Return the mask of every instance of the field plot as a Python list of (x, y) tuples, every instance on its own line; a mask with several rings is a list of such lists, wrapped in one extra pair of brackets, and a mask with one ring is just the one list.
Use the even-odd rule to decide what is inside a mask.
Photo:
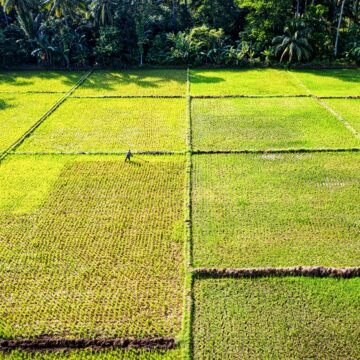
[(192, 99), (193, 147), (196, 150), (250, 150), (320, 148), (346, 148), (360, 146), (360, 141), (334, 116), (310, 98), (284, 98), (250, 99), (242, 98), (238, 99)]
[(292, 77), (287, 71), (271, 69), (238, 69), (236, 70), (191, 70), (190, 76), (191, 86), (191, 94), (195, 96), (213, 96), (236, 95), (285, 95), (304, 94), (306, 93), (297, 80)]
[[(9, 196), (1, 197), (0, 216), (0, 338), (35, 337), (43, 334), (68, 338), (89, 337), (123, 337), (176, 336), (181, 328), (183, 297), (183, 208), (185, 172), (185, 158), (180, 156), (156, 157), (144, 157), (135, 162), (125, 164), (122, 158), (111, 156), (16, 156), (10, 156), (1, 166), (0, 189), (9, 189), (9, 181), (20, 188), (12, 192), (14, 202), (19, 206), (9, 207)], [(33, 196), (34, 191), (28, 183), (21, 188), (21, 179), (26, 179), (34, 187), (41, 189), (41, 196)], [(37, 178), (40, 172), (49, 172), (51, 179)], [(32, 164), (32, 168), (24, 166), (25, 160)], [(28, 205), (22, 203), (23, 198), (29, 201)]]
[(128, 350), (130, 351), (112, 350), (96, 351), (86, 350), (63, 352), (45, 352), (37, 353), (14, 351), (10, 353), (4, 354), (0, 352), (0, 360), (96, 360), (169, 360), (181, 360), (182, 356), (180, 348), (175, 350), (157, 351), (150, 351)]
[(4, 151), (20, 137), (44, 114), (59, 100), (59, 94), (9, 94), (2, 94), (0, 101), (0, 154)]
[(358, 295), (360, 290), (360, 279), (341, 280), (333, 279), (299, 278), (264, 278), (260, 279), (206, 279), (195, 281), (195, 310), (193, 331), (194, 345), (194, 359), (358, 359), (360, 355), (360, 332), (359, 328), (360, 316), (360, 299)]
[(65, 71), (45, 71), (41, 72), (35, 71), (20, 71), (16, 72), (0, 72), (0, 92), (12, 92), (16, 93), (21, 92), (67, 92), (77, 83), (84, 74), (84, 72), (74, 71), (75, 72)]
[(74, 95), (79, 96), (185, 96), (187, 76), (186, 70), (141, 70), (107, 71), (97, 70), (75, 91)]
[(194, 155), (193, 214), (193, 255), (195, 267), (281, 267), (303, 265), (318, 265), (339, 267), (346, 266), (359, 266), (360, 252), (359, 220), (360, 206), (360, 154), (356, 153), (330, 154), (307, 154), (223, 155)]
[(293, 71), (293, 73), (312, 94), (319, 96), (347, 96), (351, 95), (356, 96), (356, 95), (360, 96), (360, 71), (356, 69), (336, 69), (328, 70), (322, 69), (324, 70), (303, 70)]
[(186, 146), (186, 99), (68, 99), (55, 113), (51, 115), (19, 149), (19, 151), (32, 152), (40, 152), (44, 151), (55, 152), (97, 152), (126, 151), (130, 148), (137, 151), (184, 151)]
[(325, 102), (345, 119), (356, 131), (360, 133), (360, 99), (326, 99)]

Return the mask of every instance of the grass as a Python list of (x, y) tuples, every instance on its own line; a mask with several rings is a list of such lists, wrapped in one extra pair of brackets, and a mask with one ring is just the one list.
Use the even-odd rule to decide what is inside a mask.
[[(136, 162), (125, 164), (122, 158), (111, 156), (9, 156), (1, 166), (0, 188), (9, 188), (8, 182), (20, 187), (14, 192), (14, 204), (24, 197), (30, 205), (19, 204), (22, 213), (8, 206), (9, 202), (8, 195), (1, 199), (0, 228), (0, 338), (30, 338), (43, 335), (72, 338), (89, 337), (123, 337), (176, 336), (181, 330), (184, 276), (183, 261), (183, 207), (185, 172), (185, 157), (175, 156), (144, 157)], [(48, 171), (52, 180), (46, 180), (37, 174)], [(33, 198), (36, 187), (41, 189), (41, 196)], [(21, 179), (26, 179), (30, 182), (21, 188)], [(24, 167), (26, 159), (30, 164)]]
[(93, 73), (74, 94), (77, 96), (185, 96), (186, 88), (186, 70), (135, 70), (113, 71), (106, 71), (98, 70)]
[(328, 99), (324, 100), (327, 104), (343, 117), (356, 131), (360, 133), (360, 120), (359, 116), (360, 112), (360, 99)]
[(318, 96), (337, 96), (360, 95), (360, 71), (357, 69), (336, 69), (328, 70), (322, 69), (324, 70), (303, 70), (293, 71), (293, 73), (304, 85), (309, 91), (311, 93)]
[(304, 90), (299, 84), (287, 71), (271, 69), (239, 69), (235, 70), (191, 70), (190, 76), (191, 86), (191, 94), (195, 96), (213, 96), (236, 95), (283, 95), (306, 94)]
[(137, 151), (184, 151), (186, 146), (186, 101), (181, 99), (68, 99), (46, 122), (42, 124), (34, 134), (20, 147), (18, 151), (33, 152), (78, 152), (82, 151), (97, 152), (126, 151), (130, 148)]
[(84, 74), (83, 72), (57, 71), (45, 71), (41, 72), (37, 71), (32, 71), (12, 72), (4, 71), (0, 73), (0, 92), (11, 92), (15, 93), (20, 92), (66, 92), (74, 86)]
[(193, 196), (193, 255), (195, 267), (283, 267), (301, 265), (318, 265), (338, 267), (359, 265), (360, 252), (359, 221), (360, 187), (359, 166), (360, 153), (314, 153), (309, 154), (221, 155), (194, 155)]
[(2, 94), (0, 101), (0, 153), (4, 151), (26, 132), (37, 120), (59, 100), (59, 94)]
[(209, 279), (196, 281), (194, 286), (195, 298), (195, 312), (193, 329), (194, 345), (194, 359), (334, 359), (356, 359), (360, 357), (359, 333), (360, 282), (359, 278), (348, 280), (305, 278), (264, 278), (262, 279)]
[(240, 98), (242, 99), (193, 99), (192, 104), (193, 139), (193, 148), (199, 150), (250, 150), (320, 148), (346, 148), (359, 146), (360, 142), (338, 119), (323, 108), (314, 100), (310, 98), (284, 98), (250, 99)]
[(94, 360), (92, 359), (101, 360), (119, 360), (123, 359), (130, 360), (178, 360), (182, 359), (181, 350), (176, 348), (175, 350), (157, 351), (129, 350), (128, 351), (116, 350), (95, 351), (89, 350), (75, 350), (68, 352), (46, 352), (36, 353), (16, 351), (6, 354), (2, 354), (0, 351), (0, 360)]

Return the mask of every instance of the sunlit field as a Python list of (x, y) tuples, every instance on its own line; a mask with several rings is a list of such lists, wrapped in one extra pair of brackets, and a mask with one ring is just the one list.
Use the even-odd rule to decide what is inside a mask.
[[(359, 339), (360, 193), (360, 99), (360, 70), (202, 69), (93, 70), (88, 72), (46, 71), (0, 72), (0, 360), (61, 359), (150, 359), (154, 360), (231, 359), (360, 359)], [(311, 267), (322, 271), (290, 273), (292, 267)], [(131, 156), (125, 162), (125, 155), (130, 148)]]

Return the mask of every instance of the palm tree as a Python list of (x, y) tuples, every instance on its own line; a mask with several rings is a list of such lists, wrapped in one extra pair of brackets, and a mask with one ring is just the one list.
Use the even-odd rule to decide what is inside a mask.
[(116, 0), (92, 0), (90, 6), (90, 13), (91, 15), (94, 19), (96, 24), (100, 26), (111, 25), (113, 24), (114, 16), (114, 9), (116, 5)]
[(13, 10), (15, 10), (18, 16), (21, 21), (26, 22), (27, 20), (26, 18), (28, 13), (30, 12), (33, 5), (32, 0), (0, 0), (0, 4), (3, 8), (3, 9), (6, 13), (10, 13)]
[(85, 12), (86, 10), (86, 5), (84, 1), (82, 0), (44, 0), (42, 4), (46, 9), (48, 9), (50, 14), (55, 16), (58, 17), (73, 18), (75, 14), (79, 11)]
[(305, 25), (303, 21), (293, 20), (284, 29), (284, 35), (275, 37), (272, 42), (273, 45), (275, 45), (275, 56), (279, 55), (281, 52), (280, 63), (287, 57), (289, 58), (289, 63), (296, 59), (300, 62), (303, 58), (307, 60), (309, 59), (312, 49), (305, 34)]

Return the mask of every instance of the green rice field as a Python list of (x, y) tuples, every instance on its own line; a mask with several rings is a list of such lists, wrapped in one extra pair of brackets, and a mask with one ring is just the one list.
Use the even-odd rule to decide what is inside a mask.
[(19, 147), (19, 151), (30, 152), (98, 152), (126, 151), (130, 148), (137, 151), (186, 151), (186, 101), (182, 99), (68, 99), (44, 124), (40, 126), (37, 132)]
[(280, 267), (301, 265), (350, 266), (358, 266), (360, 255), (359, 218), (360, 188), (360, 154), (314, 154), (279, 154), (239, 155), (235, 154), (199, 155), (194, 156), (193, 209), (193, 229), (194, 263), (196, 267)]
[(50, 108), (54, 105), (59, 98), (59, 94), (2, 94), (0, 98), (0, 153), (4, 152), (9, 147), (19, 138)]
[[(243, 278), (224, 275), (231, 272), (304, 266), (336, 268), (360, 268), (360, 124), (358, 119), (360, 90), (358, 69), (314, 70), (247, 69), (161, 69), (94, 70), (88, 72), (54, 71), (0, 71), (0, 360), (61, 359), (140, 359), (169, 360), (216, 359), (360, 359), (359, 272), (348, 278), (265, 275)], [(124, 161), (128, 149), (134, 154), (130, 161)]]
[(344, 99), (346, 100), (340, 99), (329, 99), (325, 102), (333, 109), (346, 121), (360, 134), (360, 116), (359, 118), (360, 110), (360, 99)]
[(319, 71), (313, 70), (293, 71), (294, 76), (299, 79), (304, 87), (311, 93), (318, 96), (358, 96), (360, 93), (360, 75), (357, 69), (352, 70), (346, 69), (339, 69), (335, 70), (323, 70)]
[(194, 359), (237, 359), (241, 358), (252, 359), (357, 359), (360, 351), (359, 336), (359, 312), (360, 300), (358, 295), (360, 290), (360, 279), (341, 280), (333, 279), (283, 278), (270, 278), (268, 279), (210, 279), (196, 280), (194, 287), (195, 298), (194, 323)]
[(311, 98), (275, 98), (259, 99), (240, 98), (236, 99), (194, 99), (192, 103), (193, 149), (210, 151), (219, 150), (259, 150), (282, 149), (350, 148), (360, 146), (360, 140), (353, 136), (334, 115), (330, 113)]
[(138, 96), (185, 96), (187, 79), (186, 72), (182, 70), (149, 70), (145, 71), (141, 70), (115, 71), (103, 71), (99, 70), (91, 74), (81, 87), (73, 94), (76, 96)]
[(71, 89), (86, 72), (74, 72), (54, 71), (40, 72), (32, 71), (10, 72), (6, 72), (0, 71), (0, 92), (17, 93), (29, 92), (33, 93), (47, 93), (51, 92), (60, 93), (65, 93)]

